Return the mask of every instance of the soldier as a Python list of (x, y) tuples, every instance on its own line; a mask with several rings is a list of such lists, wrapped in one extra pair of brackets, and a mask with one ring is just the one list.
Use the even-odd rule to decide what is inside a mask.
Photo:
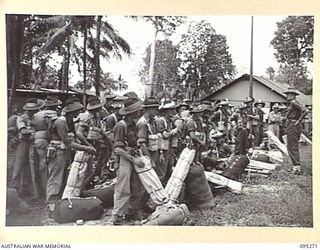
[(137, 134), (139, 143), (142, 147), (142, 152), (146, 155), (150, 157), (154, 165), (154, 168), (157, 169), (159, 153), (159, 146), (158, 137), (156, 129), (155, 118), (158, 112), (159, 103), (154, 97), (150, 97), (145, 100), (143, 104), (144, 112), (142, 116), (137, 123), (138, 134)]
[(264, 126), (264, 114), (265, 114), (263, 110), (261, 109), (265, 106), (265, 102), (261, 101), (263, 100), (259, 100), (254, 104), (255, 110), (255, 112), (259, 117), (257, 125), (257, 135), (254, 141), (256, 147), (260, 146), (260, 145), (262, 142)]
[(173, 135), (178, 133), (178, 132), (174, 125), (172, 121), (175, 115), (176, 105), (172, 102), (166, 101), (161, 105), (159, 107), (160, 117), (156, 121), (156, 127), (159, 138), (160, 151), (159, 160), (159, 166), (157, 174), (158, 174), (160, 181), (164, 184), (168, 179), (172, 171), (172, 161), (173, 163), (172, 154), (172, 139)]
[(274, 135), (278, 137), (279, 139), (280, 134), (280, 130), (281, 114), (279, 111), (279, 103), (275, 103), (272, 107), (272, 111), (269, 113), (268, 118), (268, 130), (272, 131)]
[(285, 143), (283, 137), (284, 136), (286, 135), (287, 131), (287, 117), (286, 119), (287, 106), (284, 104), (283, 104), (279, 106), (280, 119), (279, 130), (279, 138), (282, 143)]
[(246, 110), (247, 114), (246, 117), (247, 127), (249, 134), (249, 146), (250, 148), (254, 146), (257, 138), (259, 137), (259, 128), (258, 126), (260, 117), (259, 116), (253, 106), (254, 101), (255, 99), (251, 97), (246, 97), (246, 99), (244, 102), (247, 107)]
[(218, 110), (215, 112), (214, 113), (211, 119), (212, 120), (213, 120), (219, 131), (224, 132), (228, 139), (229, 135), (228, 126), (230, 113), (229, 112), (229, 103), (226, 101), (222, 101), (217, 105)]
[(31, 169), (34, 169), (36, 180), (35, 186), (37, 184), (38, 191), (35, 198), (45, 199), (46, 193), (47, 178), (48, 172), (46, 157), (48, 144), (50, 133), (51, 125), (53, 124), (54, 120), (58, 118), (58, 114), (57, 111), (60, 111), (60, 107), (63, 103), (55, 96), (48, 96), (45, 101), (45, 105), (46, 109), (38, 112), (32, 116), (32, 120), (34, 127), (35, 131), (34, 138), (34, 142), (30, 146), (30, 163)]
[[(20, 195), (31, 195), (30, 184), (35, 181), (30, 178), (32, 178), (30, 169), (29, 164), (29, 150), (31, 141), (33, 141), (34, 137), (34, 128), (32, 125), (32, 116), (45, 106), (45, 102), (42, 100), (34, 98), (31, 98), (27, 100), (27, 103), (23, 107), (24, 113), (17, 117), (16, 124), (17, 129), (18, 133), (19, 142), (16, 149), (15, 162), (11, 179), (10, 186), (17, 189), (17, 190)], [(35, 188), (33, 185), (33, 189)]]
[(197, 106), (199, 107), (195, 107), (189, 112), (192, 114), (192, 118), (187, 121), (186, 126), (186, 134), (190, 139), (192, 146), (193, 147), (194, 147), (196, 151), (196, 155), (194, 161), (196, 162), (200, 162), (201, 158), (201, 153), (204, 149), (206, 145), (206, 137), (205, 132), (202, 126), (202, 121), (201, 116), (205, 109), (201, 106)]
[(122, 120), (122, 115), (119, 114), (119, 110), (124, 105), (119, 103), (112, 103), (111, 106), (112, 113), (109, 115), (104, 119), (106, 126), (106, 132), (108, 140), (107, 141), (107, 145), (105, 154), (106, 154), (108, 164), (107, 165), (102, 171), (103, 179), (111, 179), (115, 177), (115, 176), (114, 172), (113, 174), (110, 168), (112, 167), (110, 163), (115, 161), (113, 155), (112, 157), (114, 145), (114, 137), (113, 130), (118, 121)]
[(113, 102), (113, 99), (117, 97), (116, 96), (115, 94), (107, 93), (103, 96), (104, 102), (103, 109), (101, 109), (105, 112), (105, 116), (110, 115), (112, 112), (112, 106), (111, 106)]
[(107, 158), (107, 154), (105, 153), (107, 145), (105, 131), (106, 131), (106, 127), (102, 117), (100, 116), (103, 104), (98, 97), (93, 96), (88, 99), (88, 103), (86, 109), (88, 110), (81, 115), (80, 116), (77, 131), (76, 130), (77, 136), (85, 145), (94, 147), (97, 152), (96, 158), (95, 173), (92, 172), (92, 164), (90, 164), (88, 171), (89, 176), (87, 180), (84, 185), (91, 181), (92, 177), (95, 176), (98, 181), (101, 177), (101, 172), (102, 168), (106, 165)]
[(137, 143), (138, 140), (135, 121), (139, 116), (140, 111), (143, 109), (141, 102), (135, 98), (129, 98), (124, 103), (124, 107), (119, 110), (119, 114), (123, 116), (123, 119), (118, 122), (114, 128), (114, 149), (115, 153), (119, 158), (119, 168), (117, 174), (117, 183), (115, 187), (114, 194), (113, 223), (115, 225), (120, 225), (125, 224), (125, 220), (129, 221), (135, 219), (137, 209), (141, 200), (143, 192), (142, 185), (137, 174), (134, 170), (134, 164), (144, 167), (144, 163), (134, 156), (134, 149), (138, 146)]
[(96, 150), (91, 146), (82, 145), (74, 141), (67, 132), (76, 133), (69, 128), (74, 128), (73, 123), (73, 119), (78, 116), (80, 112), (84, 107), (77, 98), (71, 98), (66, 101), (65, 106), (62, 110), (63, 115), (57, 118), (54, 122), (52, 127), (51, 138), (47, 151), (48, 165), (48, 178), (46, 190), (46, 200), (50, 211), (54, 210), (54, 202), (60, 198), (64, 187), (63, 186), (64, 171), (69, 162), (70, 149), (85, 151), (89, 153), (95, 153)]
[(287, 91), (283, 92), (287, 95), (287, 100), (290, 102), (286, 116), (288, 125), (287, 130), (287, 147), (289, 155), (292, 161), (293, 167), (293, 174), (302, 174), (303, 172), (300, 161), (299, 141), (301, 134), (301, 123), (304, 118), (308, 112), (304, 105), (297, 101), (296, 96), (300, 94), (294, 89), (290, 87)]
[(237, 130), (235, 142), (235, 148), (234, 155), (246, 154), (249, 148), (249, 139), (248, 141), (249, 133), (247, 127), (247, 105), (244, 103), (243, 102), (239, 108), (240, 112), (240, 116), (237, 120)]

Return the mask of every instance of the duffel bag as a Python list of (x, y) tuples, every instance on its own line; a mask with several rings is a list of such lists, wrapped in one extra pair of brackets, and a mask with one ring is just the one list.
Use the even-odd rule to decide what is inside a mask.
[(192, 164), (186, 179), (185, 178), (186, 191), (186, 195), (188, 200), (193, 207), (202, 208), (211, 208), (215, 205), (213, 200), (213, 196), (204, 172), (204, 167), (199, 163), (196, 163)]
[(74, 222), (80, 219), (85, 220), (93, 220), (100, 219), (104, 211), (101, 200), (95, 197), (91, 197), (89, 198), (71, 198), (67, 199), (59, 200), (55, 203), (55, 207), (53, 212), (52, 217), (55, 221), (59, 223), (63, 223)]
[(222, 176), (226, 177), (233, 180), (238, 180), (240, 176), (248, 165), (249, 164), (249, 160), (247, 156), (245, 155), (236, 155), (231, 159), (229, 164), (227, 168), (223, 171)]
[(108, 208), (113, 206), (113, 200), (114, 190), (115, 186), (114, 185), (108, 186), (101, 188), (85, 190), (83, 191), (81, 196), (84, 197), (96, 197), (102, 201), (102, 204), (104, 208)]

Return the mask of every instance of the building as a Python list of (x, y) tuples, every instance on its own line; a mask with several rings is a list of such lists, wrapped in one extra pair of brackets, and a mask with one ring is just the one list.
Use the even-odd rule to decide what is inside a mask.
[[(253, 76), (253, 97), (257, 100), (263, 100), (266, 104), (265, 108), (270, 108), (274, 102), (282, 103), (287, 103), (286, 96), (283, 92), (289, 88), (289, 85), (287, 84), (274, 81), (261, 77)], [(213, 101), (222, 100), (228, 98), (229, 102), (235, 105), (235, 106), (239, 106), (241, 102), (243, 102), (248, 95), (249, 97), (249, 92), (250, 76), (247, 74), (245, 74), (240, 77), (234, 80), (210, 94), (203, 98), (202, 100), (208, 100)], [(305, 105), (312, 105), (312, 95), (306, 95), (301, 92), (297, 91), (299, 94), (297, 97), (298, 100)]]
[[(27, 99), (32, 98), (34, 98), (45, 99), (46, 97), (51, 95), (56, 96), (64, 103), (68, 98), (73, 97), (78, 97), (81, 101), (83, 97), (83, 93), (77, 92), (72, 90), (64, 91), (61, 90), (51, 89), (42, 88), (38, 90), (30, 89), (16, 89), (15, 96), (12, 105), (12, 110), (16, 108), (20, 108), (26, 103)], [(85, 93), (87, 97), (92, 94)], [(10, 90), (8, 90), (8, 95), (9, 97)]]

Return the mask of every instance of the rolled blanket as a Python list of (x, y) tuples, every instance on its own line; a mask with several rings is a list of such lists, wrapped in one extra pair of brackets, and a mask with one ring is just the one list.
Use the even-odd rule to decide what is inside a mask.
[(83, 183), (86, 177), (87, 173), (87, 169), (89, 160), (91, 159), (92, 155), (84, 151), (77, 151), (74, 157), (74, 161), (72, 162), (70, 172), (67, 181), (67, 183), (62, 196), (62, 199), (74, 197), (80, 197), (81, 189)]
[(144, 167), (138, 167), (138, 166), (134, 164), (134, 168), (139, 177), (140, 180), (150, 197), (156, 205), (161, 205), (168, 201), (168, 195), (166, 191), (164, 189), (158, 176), (155, 171), (152, 167), (152, 164), (150, 158), (146, 156), (139, 156), (144, 163)]
[(194, 149), (190, 150), (189, 148), (185, 148), (181, 153), (176, 165), (166, 186), (165, 189), (167, 191), (169, 199), (172, 201), (176, 202), (178, 199), (183, 183), (187, 176), (191, 165), (195, 156), (196, 151)]

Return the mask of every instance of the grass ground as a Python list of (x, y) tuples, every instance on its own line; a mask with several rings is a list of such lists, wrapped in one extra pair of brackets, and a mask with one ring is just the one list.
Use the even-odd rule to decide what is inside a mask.
[[(300, 176), (291, 174), (286, 170), (291, 169), (287, 158), (284, 164), (269, 177), (257, 176), (251, 176), (249, 181), (247, 176), (243, 175), (241, 180), (244, 184), (243, 193), (239, 195), (223, 190), (218, 190), (213, 193), (216, 206), (212, 209), (197, 209), (191, 211), (191, 218), (196, 226), (250, 226), (273, 227), (313, 227), (312, 181), (312, 149), (310, 145), (301, 144), (300, 148), (302, 163), (305, 169), (304, 174)], [(26, 226), (39, 225), (51, 226), (60, 224), (49, 218), (44, 204), (29, 203), (31, 210), (22, 214), (12, 213), (7, 215), (6, 225), (15, 226), (22, 225)], [(111, 216), (111, 209), (108, 209), (100, 220), (85, 222), (85, 225), (112, 225)], [(74, 225), (74, 223), (62, 224), (65, 225)]]

